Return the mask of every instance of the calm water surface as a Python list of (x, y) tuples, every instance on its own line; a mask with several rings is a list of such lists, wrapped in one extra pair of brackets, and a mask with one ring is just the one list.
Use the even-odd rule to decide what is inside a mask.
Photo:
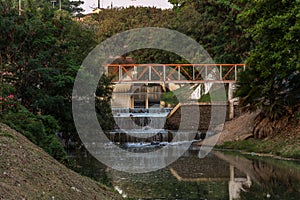
[(87, 155), (77, 156), (74, 160), (77, 166), (77, 170), (84, 174), (104, 183), (109, 184), (117, 190), (124, 198), (135, 199), (180, 199), (184, 200), (193, 199), (247, 199), (251, 200), (256, 199), (275, 199), (286, 200), (291, 199), (300, 200), (300, 162), (278, 160), (269, 158), (261, 158), (253, 156), (245, 156), (217, 151), (213, 151), (206, 157), (202, 159), (198, 158), (199, 148), (192, 148), (175, 162), (163, 169), (153, 172), (142, 174), (131, 174), (114, 170), (100, 163), (92, 157)]

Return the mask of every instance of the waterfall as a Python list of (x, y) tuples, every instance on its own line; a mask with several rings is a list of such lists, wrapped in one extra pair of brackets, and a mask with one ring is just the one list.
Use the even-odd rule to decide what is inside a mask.
[(140, 130), (159, 129), (163, 129), (166, 119), (166, 117), (161, 117), (141, 116), (128, 116), (130, 117), (123, 116), (119, 116), (114, 118), (117, 126), (117, 129), (120, 129), (128, 131), (133, 130)]

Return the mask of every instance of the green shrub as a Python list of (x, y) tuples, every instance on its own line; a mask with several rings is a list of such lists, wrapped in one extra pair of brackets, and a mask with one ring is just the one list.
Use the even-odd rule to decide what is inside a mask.
[(58, 160), (62, 162), (66, 160), (67, 155), (63, 147), (54, 134), (59, 130), (59, 126), (56, 120), (52, 116), (46, 115), (35, 115), (30, 112), (25, 108), (20, 105), (18, 111), (10, 110), (6, 112), (1, 112), (0, 117), (1, 121), (22, 134), (35, 144), (42, 148), (53, 157)]

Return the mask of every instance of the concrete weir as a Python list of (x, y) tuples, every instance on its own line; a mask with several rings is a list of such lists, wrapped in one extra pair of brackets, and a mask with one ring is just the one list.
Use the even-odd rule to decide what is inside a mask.
[[(181, 105), (177, 106), (178, 108), (171, 110), (170, 108), (162, 109), (114, 109), (115, 129), (109, 133), (108, 137), (109, 137), (111, 141), (123, 143), (130, 142), (140, 143), (141, 142), (171, 142), (176, 135), (181, 119), (181, 114), (180, 110), (181, 106), (186, 106), (190, 109), (197, 112), (199, 105), (193, 105)], [(207, 130), (206, 126), (209, 121), (209, 118), (205, 121), (200, 122), (201, 126), (199, 126), (201, 131), (193, 131), (193, 133), (188, 129), (182, 131), (194, 135), (192, 139), (198, 140), (204, 138)], [(210, 106), (206, 106), (204, 110), (207, 115), (209, 115)], [(194, 107), (197, 106), (197, 109)]]
[(140, 109), (113, 109), (113, 111), (115, 122), (115, 129), (110, 132), (110, 137), (111, 141), (116, 142), (142, 142), (167, 141), (171, 141), (173, 137), (171, 133), (164, 129), (165, 124), (167, 116), (169, 113), (169, 109), (157, 108), (148, 109), (144, 109), (138, 108)]

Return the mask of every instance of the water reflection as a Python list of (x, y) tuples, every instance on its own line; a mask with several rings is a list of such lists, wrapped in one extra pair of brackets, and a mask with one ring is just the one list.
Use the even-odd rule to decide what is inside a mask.
[(300, 163), (296, 162), (277, 160), (269, 158), (259, 158), (255, 157), (253, 158), (238, 156), (230, 155), (226, 155), (220, 152), (213, 152), (217, 157), (230, 163), (234, 166), (239, 170), (246, 174), (255, 182), (248, 193), (241, 193), (241, 198), (248, 199), (252, 198), (255, 199), (263, 199), (267, 198), (276, 199), (300, 199)]
[[(133, 174), (122, 172), (107, 168), (102, 165), (93, 171), (101, 177), (104, 176), (111, 182), (113, 187), (117, 189), (123, 196), (133, 199), (210, 199), (291, 199), (300, 199), (300, 163), (288, 161), (284, 161), (267, 158), (247, 157), (215, 151), (202, 159), (198, 159), (199, 150), (195, 148), (188, 151), (175, 162), (163, 169), (154, 172), (142, 174)], [(82, 163), (82, 169), (83, 171), (89, 168), (88, 166), (97, 166), (86, 163)]]
[(240, 195), (241, 191), (247, 192), (248, 189), (250, 189), (252, 183), (251, 180), (250, 176), (247, 174), (246, 173), (246, 178), (237, 178), (235, 177), (234, 166), (232, 165), (230, 165), (230, 179), (228, 184), (229, 190), (229, 199), (231, 200), (236, 199), (240, 199), (241, 196)]

